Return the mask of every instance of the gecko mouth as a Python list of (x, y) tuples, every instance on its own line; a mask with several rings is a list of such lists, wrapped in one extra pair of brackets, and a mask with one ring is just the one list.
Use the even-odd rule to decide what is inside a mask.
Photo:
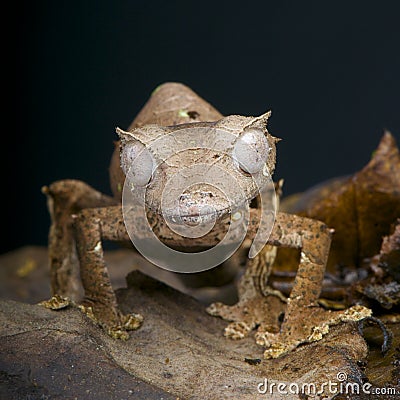
[(237, 205), (234, 205), (218, 208), (208, 204), (192, 205), (189, 207), (179, 207), (178, 209), (170, 210), (162, 210), (163, 217), (169, 222), (173, 224), (195, 226), (208, 223), (215, 222), (224, 218), (229, 215), (235, 218), (237, 218), (239, 214), (242, 215), (241, 211), (249, 204), (249, 199)]
[(225, 193), (218, 188), (209, 184), (196, 184), (188, 187), (180, 193), (172, 193), (168, 192), (162, 197), (160, 207), (158, 213), (169, 223), (175, 225), (185, 225), (189, 226), (208, 225), (224, 219), (228, 216), (232, 216), (239, 210), (246, 210), (252, 198), (247, 198), (246, 193)]

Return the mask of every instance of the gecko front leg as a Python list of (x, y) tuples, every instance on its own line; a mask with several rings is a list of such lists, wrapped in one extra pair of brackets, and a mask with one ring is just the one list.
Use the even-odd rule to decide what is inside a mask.
[(100, 323), (112, 337), (128, 338), (127, 330), (135, 329), (139, 327), (143, 319), (139, 314), (124, 315), (119, 311), (114, 292), (111, 285), (104, 259), (102, 244), (102, 240), (121, 241), (130, 241), (124, 226), (121, 207), (116, 205), (116, 200), (99, 192), (83, 182), (76, 180), (62, 180), (42, 189), (48, 199), (48, 205), (52, 221), (49, 236), (49, 255), (52, 298), (40, 304), (52, 309), (59, 309), (81, 300), (81, 282), (84, 290), (85, 297), (79, 308), (93, 319)]
[[(257, 343), (267, 348), (264, 354), (266, 358), (276, 358), (296, 348), (299, 344), (319, 340), (329, 332), (329, 326), (348, 321), (357, 321), (370, 315), (370, 310), (360, 306), (355, 306), (343, 311), (335, 312), (323, 309), (316, 304), (320, 294), (330, 246), (332, 231), (326, 225), (319, 221), (278, 212), (273, 229), (267, 244), (258, 257), (248, 263), (253, 272), (270, 270), (271, 259), (265, 256), (270, 250), (268, 245), (300, 249), (300, 261), (293, 288), (287, 303), (286, 308), (282, 308), (283, 302), (276, 304), (270, 303), (273, 298), (277, 303), (278, 297), (265, 296), (261, 289), (261, 285), (254, 284), (258, 276), (249, 279), (253, 273), (246, 274), (242, 283), (251, 288), (245, 291), (242, 287), (239, 293), (239, 302), (231, 307), (218, 304), (209, 306), (208, 312), (233, 322), (226, 328), (225, 335), (238, 340), (253, 329), (257, 328), (256, 337)], [(257, 226), (255, 213), (253, 222), (250, 227), (249, 236), (253, 237)], [(239, 331), (242, 326), (242, 334), (231, 334), (232, 329)], [(265, 321), (272, 321), (276, 322), (269, 326)], [(246, 297), (248, 293), (252, 293), (249, 301)], [(261, 262), (266, 263), (263, 267), (258, 264)], [(281, 319), (284, 321), (277, 327)], [(284, 319), (279, 317), (283, 315), (284, 310)]]
[(79, 275), (79, 264), (77, 256), (75, 238), (72, 215), (79, 213), (83, 208), (104, 207), (116, 204), (116, 200), (96, 190), (85, 183), (78, 180), (69, 179), (55, 182), (48, 186), (42, 187), (42, 192), (46, 195), (51, 221), (51, 225), (49, 233), (49, 256), (51, 287), (51, 292), (53, 296), (55, 295), (68, 298), (74, 301), (80, 300), (82, 290)]
[(118, 307), (115, 294), (111, 284), (103, 253), (102, 240), (119, 241), (130, 241), (124, 223), (121, 206), (111, 206), (111, 207), (84, 209), (75, 217), (75, 227), (77, 247), (80, 264), (80, 272), (85, 294), (81, 309), (90, 316), (104, 328), (111, 337), (126, 339), (130, 336), (126, 331), (139, 328), (143, 320), (141, 314), (122, 314)]

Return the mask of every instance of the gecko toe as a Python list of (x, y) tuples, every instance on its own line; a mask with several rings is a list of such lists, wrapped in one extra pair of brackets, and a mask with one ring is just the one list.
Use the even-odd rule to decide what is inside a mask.
[(72, 305), (72, 301), (67, 297), (59, 296), (61, 295), (54, 295), (48, 300), (43, 301), (39, 303), (38, 304), (48, 309), (54, 310), (58, 310), (66, 308), (71, 305)]

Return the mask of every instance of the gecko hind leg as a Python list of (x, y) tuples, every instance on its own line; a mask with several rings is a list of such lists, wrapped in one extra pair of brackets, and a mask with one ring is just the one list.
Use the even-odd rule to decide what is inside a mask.
[(277, 247), (266, 245), (256, 257), (248, 260), (245, 267), (245, 271), (239, 282), (238, 288), (239, 300), (237, 304), (231, 306), (220, 303), (214, 303), (209, 306), (206, 311), (211, 315), (220, 317), (231, 322), (225, 329), (224, 335), (232, 339), (241, 339), (248, 335), (252, 330), (257, 329), (266, 330), (272, 332), (278, 332), (280, 324), (279, 319), (283, 312), (285, 303), (287, 299), (280, 292), (269, 287), (267, 283), (276, 254)]

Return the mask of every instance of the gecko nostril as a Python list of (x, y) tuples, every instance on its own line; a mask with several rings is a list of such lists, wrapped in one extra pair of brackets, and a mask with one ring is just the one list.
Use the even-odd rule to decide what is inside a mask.
[(200, 197), (203, 198), (209, 197), (210, 198), (214, 197), (213, 193), (211, 192), (200, 192)]

